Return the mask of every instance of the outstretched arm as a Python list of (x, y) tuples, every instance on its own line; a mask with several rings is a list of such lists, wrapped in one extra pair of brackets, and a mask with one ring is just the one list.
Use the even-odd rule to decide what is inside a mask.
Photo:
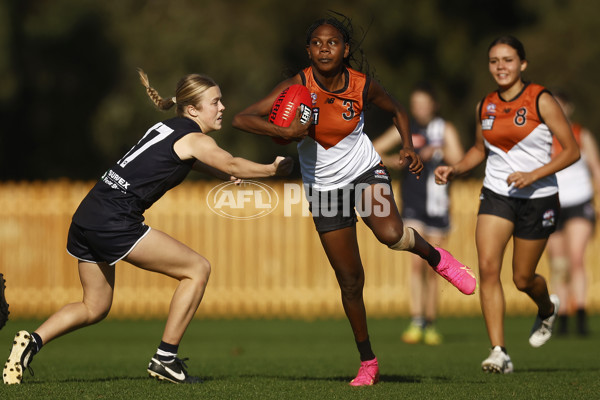
[(227, 181), (231, 180), (234, 181), (238, 178), (213, 167), (210, 166), (196, 159), (192, 167), (193, 170), (198, 172), (207, 174), (221, 180)]
[[(206, 165), (212, 169), (221, 171), (225, 174), (238, 178), (252, 178), (289, 175), (293, 167), (293, 159), (289, 157), (277, 157), (273, 163), (269, 164), (261, 164), (239, 157), (235, 157), (228, 152), (218, 146), (214, 139), (202, 133), (191, 133), (186, 135), (176, 142), (174, 148), (176, 152), (181, 159), (186, 159), (195, 158), (199, 162)], [(194, 165), (201, 168), (201, 164)]]

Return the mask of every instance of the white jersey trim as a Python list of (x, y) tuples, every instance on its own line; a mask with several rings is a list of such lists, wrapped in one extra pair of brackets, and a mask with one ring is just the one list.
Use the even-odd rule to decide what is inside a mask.
[(298, 150), (303, 182), (310, 185), (315, 189), (319, 191), (333, 190), (345, 186), (353, 181), (364, 172), (381, 162), (381, 158), (374, 148), (368, 136), (363, 132), (364, 124), (364, 113), (361, 113), (359, 122), (352, 133), (347, 136), (335, 145), (327, 149), (322, 146), (311, 137), (307, 137), (298, 144)]
[(485, 147), (490, 150), (487, 159), (483, 186), (500, 195), (519, 198), (538, 198), (550, 196), (558, 192), (557, 180), (554, 174), (545, 177), (524, 188), (519, 189), (507, 184), (507, 179), (510, 174), (517, 171), (530, 172), (550, 162), (551, 155), (552, 136), (546, 124), (540, 124), (528, 135), (507, 152), (491, 144), (484, 139)]

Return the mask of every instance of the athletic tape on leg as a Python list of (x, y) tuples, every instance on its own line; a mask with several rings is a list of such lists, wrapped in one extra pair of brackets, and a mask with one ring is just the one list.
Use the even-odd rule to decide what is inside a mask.
[(409, 250), (414, 248), (415, 243), (414, 230), (411, 228), (404, 226), (403, 235), (402, 237), (396, 244), (389, 246), (389, 248), (398, 251)]

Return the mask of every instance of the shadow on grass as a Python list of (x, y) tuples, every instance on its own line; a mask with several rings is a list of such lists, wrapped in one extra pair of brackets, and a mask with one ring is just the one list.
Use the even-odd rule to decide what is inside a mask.
[[(320, 377), (308, 376), (292, 376), (270, 375), (240, 375), (239, 378), (258, 379), (256, 378), (275, 379), (285, 381), (318, 381), (329, 382), (333, 381), (338, 382), (349, 382), (354, 378), (350, 376)], [(380, 375), (380, 382), (409, 383), (421, 383), (424, 379), (428, 380), (432, 380), (436, 382), (446, 382), (451, 380), (447, 377), (435, 376), (433, 377), (429, 376), (425, 378), (421, 376), (390, 375)]]
[(123, 376), (114, 376), (116, 377), (94, 378), (74, 378), (55, 380), (39, 380), (31, 381), (28, 379), (24, 379), (23, 382), (28, 385), (40, 384), (55, 383), (100, 383), (107, 382), (128, 381), (132, 381), (145, 380), (152, 381), (156, 379), (145, 376), (135, 376), (131, 377)]
[(550, 367), (551, 368), (523, 368), (515, 369), (514, 373), (536, 373), (543, 372), (541, 373), (564, 372), (583, 372), (581, 371), (590, 372), (595, 372), (600, 371), (600, 368), (562, 368), (558, 367), (554, 368)]

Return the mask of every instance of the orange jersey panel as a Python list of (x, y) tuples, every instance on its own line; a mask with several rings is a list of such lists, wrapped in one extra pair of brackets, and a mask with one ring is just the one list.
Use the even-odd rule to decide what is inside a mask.
[(309, 90), (311, 94), (314, 120), (313, 125), (309, 131), (309, 136), (326, 149), (334, 146), (354, 131), (360, 121), (361, 116), (366, 100), (369, 83), (369, 79), (366, 75), (354, 70), (347, 68), (345, 72), (346, 78), (346, 84), (344, 88), (335, 92), (330, 92), (323, 88), (313, 75), (312, 67), (308, 67), (300, 72), (304, 84)]
[(500, 97), (498, 91), (488, 94), (481, 104), (480, 115), (483, 136), (490, 144), (506, 152), (510, 150), (518, 143), (530, 134), (537, 127), (544, 122), (539, 114), (537, 105), (540, 94), (547, 90), (538, 84), (528, 83), (517, 97), (510, 101), (506, 101)]
[[(581, 134), (582, 126), (576, 123), (572, 123), (571, 125), (571, 129), (573, 133), (575, 139), (579, 147), (581, 147)], [(553, 158), (556, 155), (561, 151), (562, 151), (562, 147), (555, 136), (553, 136), (552, 153)]]

